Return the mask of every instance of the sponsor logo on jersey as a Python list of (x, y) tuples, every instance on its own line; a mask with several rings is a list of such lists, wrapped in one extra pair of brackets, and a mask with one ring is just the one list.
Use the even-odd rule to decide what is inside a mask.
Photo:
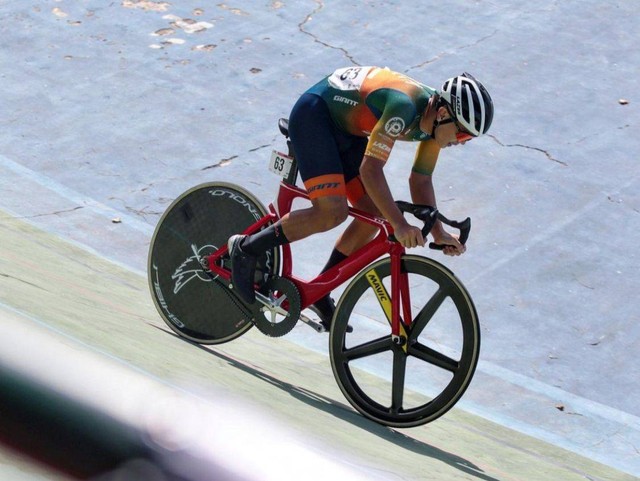
[(376, 141), (373, 143), (373, 147), (381, 150), (385, 152), (390, 153), (392, 148), (382, 142)]
[(385, 130), (390, 136), (395, 137), (399, 136), (403, 132), (405, 128), (405, 124), (404, 120), (400, 117), (394, 117), (386, 122), (385, 126)]
[(333, 101), (344, 103), (351, 106), (357, 106), (358, 102), (354, 100), (338, 95), (337, 95), (333, 97)]

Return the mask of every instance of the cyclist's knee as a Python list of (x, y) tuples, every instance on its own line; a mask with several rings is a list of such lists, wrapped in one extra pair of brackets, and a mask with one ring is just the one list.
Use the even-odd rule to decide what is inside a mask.
[(366, 194), (361, 197), (358, 200), (354, 205), (355, 208), (362, 211), (378, 216), (382, 216), (379, 210), (371, 198)]
[(314, 218), (317, 228), (322, 231), (327, 231), (343, 223), (348, 218), (348, 206), (345, 198), (341, 197), (326, 197), (324, 198), (314, 199), (313, 208), (316, 212)]
[(338, 226), (344, 222), (348, 217), (348, 208), (346, 202), (344, 205), (337, 209), (331, 211), (330, 219), (328, 221), (328, 228), (330, 229)]

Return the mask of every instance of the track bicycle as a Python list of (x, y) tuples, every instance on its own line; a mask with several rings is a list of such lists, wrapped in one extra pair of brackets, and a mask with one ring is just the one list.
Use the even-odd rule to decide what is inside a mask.
[[(378, 232), (372, 240), (340, 263), (310, 281), (293, 276), (293, 260), (289, 244), (270, 250), (259, 257), (254, 280), (257, 302), (248, 305), (238, 297), (232, 286), (227, 241), (234, 233), (252, 234), (275, 222), (291, 210), (294, 198), (308, 199), (307, 191), (296, 186), (298, 172), (288, 133), (287, 120), (281, 118), (279, 127), (287, 142), (289, 154), (273, 152), (269, 169), (282, 176), (277, 198), (267, 209), (246, 189), (232, 183), (210, 182), (193, 187), (175, 199), (162, 216), (152, 237), (148, 261), (149, 286), (156, 308), (167, 325), (180, 337), (202, 344), (221, 344), (237, 338), (255, 326), (267, 336), (279, 337), (289, 333), (300, 320), (320, 333), (325, 331), (323, 326), (303, 311), (322, 297), (349, 281), (337, 303), (329, 334), (329, 353), (334, 376), (343, 394), (353, 407), (363, 415), (381, 424), (396, 427), (411, 427), (431, 422), (446, 413), (461, 397), (471, 382), (478, 360), (480, 345), (480, 331), (477, 313), (469, 292), (449, 269), (433, 259), (418, 255), (409, 255), (393, 236), (393, 229), (386, 220), (353, 208), (349, 208), (349, 216), (377, 227)], [(462, 222), (451, 221), (434, 208), (397, 201), (400, 211), (413, 215), (423, 223), (422, 232), (425, 239), (436, 219), (460, 230), (460, 241), (465, 244), (470, 231), (470, 218)]]

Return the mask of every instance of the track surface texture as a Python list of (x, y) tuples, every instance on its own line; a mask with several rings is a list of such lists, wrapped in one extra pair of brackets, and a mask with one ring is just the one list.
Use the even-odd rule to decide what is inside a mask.
[[(0, 3), (0, 326), (28, 328), (59, 343), (188, 392), (224, 392), (269, 410), (279, 424), (339, 461), (387, 479), (579, 480), (625, 480), (640, 477), (640, 368), (636, 360), (640, 347), (640, 259), (637, 246), (640, 228), (639, 123), (637, 8), (633, 2), (451, 2), (431, 5), (397, 1), (202, 2), (32, 0)], [(299, 325), (285, 339), (267, 339), (255, 329), (229, 345), (201, 349), (171, 336), (152, 306), (145, 278), (147, 251), (156, 222), (173, 199), (196, 184), (213, 180), (240, 183), (266, 205), (274, 198), (279, 180), (265, 169), (272, 149), (286, 149), (276, 123), (308, 87), (335, 68), (353, 65), (384, 65), (438, 88), (445, 79), (468, 70), (488, 87), (497, 109), (489, 136), (443, 151), (434, 176), (440, 209), (449, 217), (474, 219), (467, 254), (454, 259), (423, 250), (453, 270), (473, 295), (482, 327), (482, 356), (472, 385), (454, 411), (429, 426), (401, 431), (380, 427), (360, 417), (350, 408), (333, 381), (325, 336)], [(295, 274), (309, 278), (319, 271), (338, 233), (332, 231), (294, 245)], [(398, 143), (385, 170), (395, 197), (408, 200), (407, 181), (415, 145)], [(54, 479), (12, 453), (0, 453), (0, 479)]]

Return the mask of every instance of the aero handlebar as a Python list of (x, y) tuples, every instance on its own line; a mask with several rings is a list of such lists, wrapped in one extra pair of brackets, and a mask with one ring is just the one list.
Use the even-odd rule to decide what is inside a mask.
[[(445, 224), (460, 231), (459, 242), (464, 245), (469, 237), (471, 226), (471, 220), (469, 217), (462, 221), (458, 221), (450, 220), (443, 215), (434, 207), (426, 205), (413, 204), (403, 201), (395, 201), (396, 204), (402, 213), (409, 213), (413, 215), (418, 219), (423, 221), (424, 225), (421, 230), (425, 239), (438, 219)], [(429, 247), (436, 250), (443, 250), (446, 245), (440, 244), (436, 244), (432, 242)], [(398, 241), (393, 234), (388, 239), (392, 241)]]

